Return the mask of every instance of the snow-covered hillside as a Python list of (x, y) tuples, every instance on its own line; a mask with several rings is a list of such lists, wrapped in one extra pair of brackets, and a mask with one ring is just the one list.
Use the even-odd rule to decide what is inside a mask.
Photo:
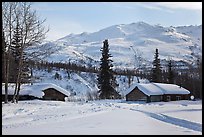
[[(96, 84), (97, 83), (96, 79), (96, 75), (91, 73), (83, 73), (85, 72), (78, 73), (70, 71), (66, 71), (62, 69), (58, 70), (59, 69), (54, 69), (50, 72), (49, 72), (45, 70), (34, 70), (34, 75), (35, 79), (34, 84), (37, 83), (52, 83), (57, 85), (65, 89), (71, 93), (71, 95), (81, 99), (86, 99), (88, 93), (97, 92), (98, 90), (98, 88)], [(59, 74), (59, 78), (55, 78), (56, 73)]]
[[(72, 97), (79, 99), (86, 100), (89, 93), (97, 93), (99, 89), (98, 90), (97, 81), (97, 74), (93, 73), (81, 72), (67, 71), (63, 69), (57, 70), (59, 69), (54, 69), (50, 72), (49, 72), (46, 70), (39, 70), (35, 69), (33, 72), (35, 85), (35, 83), (52, 83), (67, 90), (67, 91), (71, 92)], [(122, 96), (123, 98), (125, 95), (125, 90), (130, 86), (128, 83), (128, 77), (126, 76), (121, 76), (117, 75), (116, 78), (117, 82), (119, 85), (116, 89)], [(132, 84), (138, 81), (136, 76), (131, 78), (131, 84)], [(145, 83), (149, 82), (148, 80), (139, 78), (140, 82)], [(60, 78), (56, 79), (55, 76), (56, 73), (58, 73)]]
[(181, 101), (163, 102), (147, 103), (149, 104), (138, 102), (127, 102), (119, 100), (102, 100), (86, 102), (72, 102), (50, 101), (32, 100), (34, 101), (21, 101), (17, 104), (10, 103), (8, 104), (2, 104), (2, 134), (5, 135), (66, 135), (110, 135), (108, 134), (115, 135), (202, 135), (202, 101), (189, 101), (185, 100)]
[(64, 37), (56, 41), (47, 43), (57, 49), (55, 53), (45, 60), (57, 62), (74, 62), (87, 65), (94, 66), (99, 66), (99, 62), (101, 55), (101, 48), (105, 39), (109, 40), (110, 49), (110, 53), (113, 55), (112, 59), (114, 62), (114, 68), (133, 68), (138, 67), (144, 65), (150, 66), (154, 56), (155, 50), (158, 47), (160, 58), (168, 60), (170, 58), (176, 61), (180, 61), (181, 60), (188, 63), (194, 63), (198, 56), (202, 56), (202, 25), (198, 26), (193, 26), (165, 27), (158, 25), (151, 25), (144, 22), (137, 22), (137, 23), (114, 25), (106, 28), (96, 32), (90, 33), (85, 32), (80, 34), (71, 34)]

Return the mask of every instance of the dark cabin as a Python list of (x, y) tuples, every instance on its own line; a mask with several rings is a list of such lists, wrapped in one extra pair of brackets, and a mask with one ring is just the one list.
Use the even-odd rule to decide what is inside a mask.
[(68, 96), (64, 94), (53, 88), (48, 88), (44, 90), (43, 91), (45, 95), (43, 97), (44, 100), (52, 100), (61, 101), (65, 101), (65, 97), (69, 97)]
[(126, 101), (146, 101), (148, 96), (138, 89), (138, 87), (135, 87), (131, 92), (126, 95)]
[(168, 101), (186, 100), (188, 100), (190, 96), (190, 92), (187, 90), (176, 85), (172, 84), (154, 83), (142, 84), (138, 83), (134, 85), (130, 87), (131, 88), (127, 90), (126, 99), (126, 101), (140, 101), (151, 102)]
[[(48, 100), (65, 101), (65, 97), (66, 97), (70, 96), (70, 92), (54, 84), (50, 83), (37, 83), (33, 85), (31, 85), (25, 84), (21, 85), (21, 91), (19, 93), (19, 100), (30, 100), (37, 99)], [(15, 85), (14, 84), (10, 84), (9, 87), (8, 99), (10, 102), (13, 98), (14, 90)], [(5, 95), (4, 86), (2, 86), (2, 101), (6, 100), (5, 99)]]

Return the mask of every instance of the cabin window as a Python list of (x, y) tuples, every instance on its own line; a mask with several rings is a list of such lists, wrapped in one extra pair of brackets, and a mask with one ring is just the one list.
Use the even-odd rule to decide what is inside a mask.
[(181, 96), (176, 96), (176, 100), (181, 100)]
[(171, 101), (171, 96), (167, 96), (167, 101)]

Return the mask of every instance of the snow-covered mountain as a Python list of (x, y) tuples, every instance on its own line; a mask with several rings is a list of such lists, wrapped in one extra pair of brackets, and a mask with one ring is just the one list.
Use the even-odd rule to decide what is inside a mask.
[(176, 61), (183, 61), (189, 63), (194, 63), (197, 58), (198, 57), (202, 56), (202, 25), (194, 26), (164, 27), (160, 25), (151, 25), (144, 22), (137, 22), (137, 23), (114, 25), (106, 28), (96, 32), (90, 33), (84, 32), (80, 34), (71, 34), (57, 40), (53, 42), (48, 43), (58, 50), (54, 54), (47, 58), (48, 61), (61, 62), (68, 62), (68, 61), (94, 66), (98, 66), (101, 55), (101, 48), (105, 39), (109, 39), (110, 51), (115, 68), (131, 68), (138, 67), (145, 64), (150, 66), (152, 61), (154, 57), (155, 49), (158, 48), (161, 61), (162, 60), (167, 60), (170, 58)]

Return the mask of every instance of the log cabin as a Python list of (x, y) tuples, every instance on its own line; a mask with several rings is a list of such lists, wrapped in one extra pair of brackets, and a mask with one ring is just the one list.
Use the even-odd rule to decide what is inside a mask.
[(137, 101), (154, 102), (165, 101), (165, 102), (169, 101), (184, 100), (188, 100), (190, 97), (190, 91), (180, 86), (174, 84), (156, 83), (146, 83), (148, 84), (142, 83), (135, 83), (137, 84), (133, 84), (130, 88), (126, 90), (125, 97), (126, 97), (126, 101)]
[[(65, 101), (65, 97), (66, 97), (70, 96), (70, 92), (54, 84), (50, 83), (36, 83), (33, 85), (25, 84), (21, 85), (21, 89), (19, 93), (19, 100), (28, 100), (37, 99), (48, 100)], [(15, 84), (13, 83), (9, 83), (8, 91), (8, 100), (11, 101), (13, 97), (15, 86)], [(2, 85), (2, 101), (4, 101), (5, 95), (4, 85)]]

